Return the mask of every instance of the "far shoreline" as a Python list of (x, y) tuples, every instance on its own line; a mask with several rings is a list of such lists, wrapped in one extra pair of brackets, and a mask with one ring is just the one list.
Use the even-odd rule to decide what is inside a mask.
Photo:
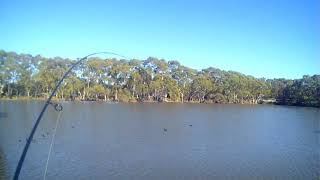
[[(207, 101), (203, 102), (193, 101), (183, 101), (185, 102), (177, 101), (161, 101), (163, 102), (157, 101), (122, 101), (106, 100), (108, 101), (100, 100), (81, 100), (77, 99), (73, 100), (61, 99), (57, 98), (53, 98), (52, 101), (55, 102), (90, 102), (105, 103), (114, 104), (112, 103), (132, 104), (217, 104), (226, 105), (230, 104), (237, 105), (271, 105), (282, 106), (301, 107), (307, 107), (320, 108), (319, 106), (298, 105), (294, 104), (282, 104), (275, 102), (271, 102), (251, 103), (219, 103)], [(6, 97), (2, 97), (1, 99), (0, 97), (0, 101), (46, 101), (47, 99), (48, 98), (22, 97), (14, 97), (10, 98)]]

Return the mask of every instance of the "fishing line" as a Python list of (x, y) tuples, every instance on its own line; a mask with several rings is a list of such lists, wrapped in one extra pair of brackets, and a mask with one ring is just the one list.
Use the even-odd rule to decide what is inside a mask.
[(43, 179), (46, 180), (47, 171), (50, 158), (52, 150), (54, 143), (57, 130), (57, 128), (59, 124), (60, 118), (61, 120), (61, 115), (63, 111), (61, 111), (63, 110), (59, 111), (59, 113), (57, 117), (55, 127), (53, 131), (53, 135), (51, 139), (50, 147), (49, 148), (48, 155), (45, 168)]

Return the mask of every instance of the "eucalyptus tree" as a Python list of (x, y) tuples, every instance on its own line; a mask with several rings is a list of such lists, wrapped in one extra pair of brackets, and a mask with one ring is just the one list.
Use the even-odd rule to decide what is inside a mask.
[[(1, 90), (2, 92), (5, 87), (6, 89), (6, 96), (11, 97), (13, 94), (15, 90), (15, 88), (14, 88), (19, 78), (19, 69), (20, 71), (19, 65), (17, 59), (18, 54), (11, 52), (7, 53), (3, 53), (2, 51), (1, 65), (0, 70), (1, 68), (1, 73), (0, 71), (1, 77)], [(16, 95), (18, 94), (15, 91)]]
[(36, 66), (35, 61), (34, 61), (32, 56), (30, 55), (25, 54), (21, 54), (19, 60), (19, 67), (20, 65), (19, 71), (20, 71), (18, 80), (18, 84), (20, 84), (23, 89), (22, 90), (27, 97), (29, 97), (34, 83), (33, 76), (35, 69)]
[[(67, 69), (68, 65), (70, 65), (70, 62), (66, 60), (59, 58), (56, 58), (52, 59), (46, 59), (40, 63), (39, 67), (39, 71), (35, 77), (35, 81), (36, 81), (40, 82), (43, 91), (46, 96), (48, 96), (51, 92), (59, 80)], [(55, 95), (57, 96), (60, 94), (58, 93)]]
[[(260, 100), (267, 99), (276, 99), (277, 103), (284, 104), (310, 106), (320, 106), (320, 75), (308, 76), (304, 76), (300, 79), (291, 80), (289, 79), (260, 79), (232, 71), (225, 71), (212, 67), (201, 70), (197, 70), (183, 66), (177, 61), (167, 61), (151, 57), (142, 61), (135, 59), (130, 60), (104, 59), (93, 57), (79, 67), (75, 68), (73, 73), (62, 84), (63, 88), (56, 93), (56, 98), (73, 99), (77, 97), (82, 100), (90, 99), (95, 100), (107, 100), (112, 99), (118, 101), (128, 101), (135, 100), (144, 101), (148, 100), (159, 101), (191, 101), (225, 103), (259, 103)], [(64, 59), (59, 57), (51, 58), (46, 58), (39, 55), (33, 56), (26, 54), (17, 54), (13, 52), (6, 52), (0, 49), (0, 96), (5, 97), (23, 96), (42, 97), (50, 94), (56, 84), (61, 76), (74, 61), (70, 59)]]
[(199, 102), (203, 102), (205, 101), (205, 97), (211, 90), (212, 92), (213, 86), (214, 86), (210, 77), (204, 76), (201, 75), (201, 76), (196, 77), (193, 81), (191, 85), (191, 93), (190, 98), (191, 100), (195, 99), (199, 101)]
[(176, 80), (178, 84), (179, 88), (179, 92), (181, 99), (180, 99), (183, 103), (183, 101), (188, 99), (190, 92), (190, 88), (192, 81), (195, 77), (197, 73), (196, 70), (182, 66), (176, 61), (171, 61), (167, 64), (169, 64), (171, 70), (171, 74), (172, 78)]

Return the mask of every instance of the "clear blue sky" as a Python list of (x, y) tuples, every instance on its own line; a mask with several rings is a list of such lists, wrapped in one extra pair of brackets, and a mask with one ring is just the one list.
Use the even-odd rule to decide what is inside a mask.
[(35, 55), (39, 54), (49, 57), (57, 56), (74, 58), (81, 57), (89, 53), (106, 50), (120, 53), (133, 58), (145, 59), (150, 56), (172, 60), (178, 60), (184, 65), (198, 69), (212, 66), (225, 70), (232, 70), (258, 77), (275, 78), (273, 77), (299, 78), (304, 74), (320, 74), (320, 0), (314, 0), (212, 0), (204, 1), (196, 0), (192, 2), (180, 1), (154, 1), (150, 0), (140, 1), (103, 1), (59, 0), (47, 1), (43, 0), (35, 1), (0, 0), (0, 49)]

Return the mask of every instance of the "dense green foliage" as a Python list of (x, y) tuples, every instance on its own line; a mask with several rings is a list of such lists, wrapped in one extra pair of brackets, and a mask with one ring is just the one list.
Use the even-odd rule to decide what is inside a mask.
[[(56, 95), (56, 98), (67, 99), (117, 101), (145, 101), (202, 102), (225, 103), (250, 103), (254, 104), (268, 100), (272, 101), (276, 99), (279, 104), (299, 105), (310, 106), (320, 106), (320, 75), (309, 76), (305, 76), (301, 79), (294, 80), (278, 79), (259, 79), (236, 72), (230, 71), (225, 71), (214, 68), (209, 68), (199, 71), (186, 67), (175, 61), (168, 61), (152, 58), (142, 61), (133, 59), (129, 61), (126, 60), (91, 58), (80, 66), (76, 68), (68, 78), (64, 81), (62, 86)], [(0, 51), (0, 96), (9, 98), (21, 96), (32, 97), (47, 97), (63, 74), (70, 66), (75, 61), (70, 59), (57, 58), (45, 58), (38, 55), (34, 57), (27, 54), (17, 54), (13, 52)]]

